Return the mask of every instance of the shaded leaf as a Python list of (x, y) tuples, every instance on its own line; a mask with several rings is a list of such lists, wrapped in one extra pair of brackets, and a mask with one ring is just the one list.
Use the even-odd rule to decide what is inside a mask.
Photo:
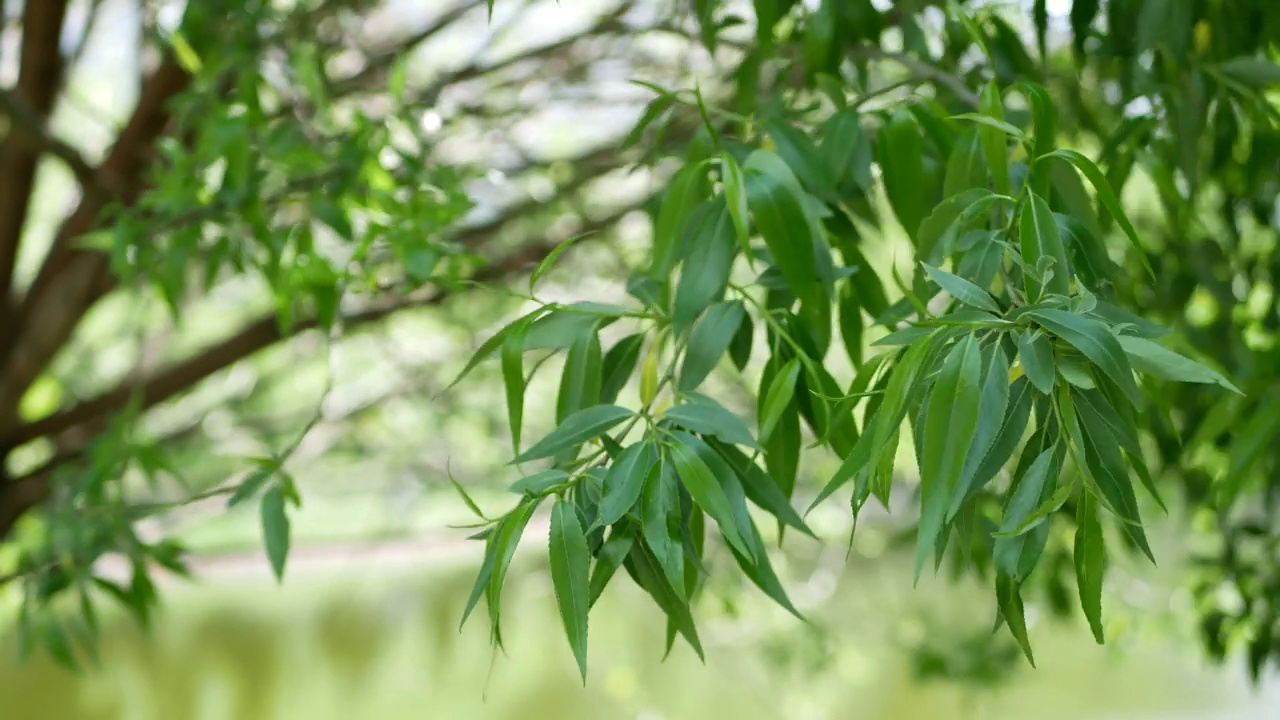
[(577, 411), (568, 417), (554, 430), (529, 449), (515, 458), (512, 463), (520, 463), (535, 459), (549, 457), (563, 451), (577, 446), (602, 434), (623, 421), (633, 416), (632, 411), (615, 405), (603, 404)]
[(585, 535), (579, 522), (576, 509), (572, 503), (561, 500), (554, 505), (551, 517), (549, 548), (551, 575), (558, 606), (566, 634), (585, 684), (587, 668), (587, 647), (589, 592), (589, 554)]

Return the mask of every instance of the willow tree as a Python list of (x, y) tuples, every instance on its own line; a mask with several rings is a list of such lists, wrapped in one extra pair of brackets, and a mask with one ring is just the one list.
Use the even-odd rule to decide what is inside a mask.
[[(585, 674), (590, 606), (622, 569), (668, 615), (668, 647), (680, 636), (699, 653), (695, 602), (721, 558), (793, 613), (762, 531), (811, 534), (803, 510), (839, 499), (857, 517), (871, 502), (889, 506), (895, 475), (919, 474), (911, 496), (915, 576), (943, 565), (989, 580), (998, 618), (1032, 659), (1023, 602), (1079, 607), (1099, 642), (1106, 633), (1101, 587), (1117, 552), (1156, 558), (1143, 520), (1168, 505), (1220, 543), (1198, 572), (1209, 649), (1219, 656), (1242, 638), (1255, 675), (1274, 653), (1277, 624), (1274, 503), (1276, 454), (1274, 252), (1274, 108), (1263, 93), (1280, 75), (1269, 56), (1280, 36), (1280, 16), (1263, 1), (1079, 0), (1060, 18), (1041, 0), (1010, 9), (974, 3), (756, 0), (751, 3), (616, 3), (580, 35), (497, 61), (483, 54), (422, 84), (409, 82), (419, 58), (402, 50), (464, 15), (514, 23), (500, 2), (449, 9), (417, 38), (372, 49), (345, 32), (367, 3), (192, 5), (176, 24), (153, 18), (137, 107), (101, 160), (46, 130), (70, 53), (61, 44), (67, 3), (24, 4), (18, 82), (6, 92), (0, 244), (16, 256), (36, 157), (68, 166), (81, 186), (79, 205), (49, 243), (37, 274), (8, 288), (0, 427), (15, 466), (33, 443), (42, 459), (12, 472), (0, 495), (0, 529), (38, 508), (45, 532), (23, 548), (24, 629), (63, 658), (72, 654), (55, 598), (110, 593), (144, 617), (155, 596), (149, 564), (181, 568), (177, 546), (139, 540), (133, 522), (156, 507), (128, 478), (165, 476), (164, 438), (141, 432), (149, 410), (256, 350), (313, 327), (329, 336), (412, 303), (433, 303), (478, 281), (518, 281), (534, 305), (484, 342), (463, 374), (492, 359), (506, 395), (517, 499), (509, 513), (477, 522), (485, 553), (466, 614), (485, 598), (494, 640), (501, 642), (501, 590), (515, 547), (534, 513), (550, 513), (550, 569), (570, 646)], [(504, 101), (448, 102), (445, 88), (515, 67), (535, 73), (541, 62), (588, 74), (596, 36), (634, 34), (638, 24), (674, 37), (697, 37), (709, 62), (694, 78), (642, 66), (633, 72), (654, 94), (631, 133), (582, 158), (566, 194), (625, 162), (677, 169), (648, 208), (653, 241), (622, 302), (538, 302), (538, 283), (557, 262), (633, 206), (582, 223), (589, 238), (563, 245), (545, 237), (481, 244), (502, 222), (467, 225), (466, 163), (443, 161), (418, 119), (423, 108), (452, 105), (459, 124), (483, 119)], [(20, 406), (92, 305), (112, 292), (146, 293), (180, 321), (191, 298), (238, 274), (262, 279), (271, 311), (198, 354), (25, 419)], [(289, 547), (289, 509), (300, 490), (282, 464), (302, 435), (231, 482), (201, 491), (260, 505), (266, 552), (282, 575)], [(525, 387), (542, 368), (562, 368), (551, 432), (524, 437)], [(712, 372), (759, 378), (756, 413), (737, 415), (703, 385)], [(878, 272), (866, 255), (890, 226), (910, 237), (911, 265)], [(130, 557), (133, 581), (121, 585), (96, 575), (93, 560), (112, 551)], [(838, 471), (811, 488), (799, 481), (819, 446), (839, 459)], [(1154, 186), (1158, 209), (1125, 203), (1128, 184)], [(914, 467), (896, 467), (897, 446), (914, 447)], [(1214, 606), (1227, 582), (1239, 603)]]

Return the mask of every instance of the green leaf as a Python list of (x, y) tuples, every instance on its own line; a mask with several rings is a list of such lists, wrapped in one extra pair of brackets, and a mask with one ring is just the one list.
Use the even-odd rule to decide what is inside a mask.
[(511, 322), (486, 340), (471, 357), (463, 369), (450, 384), (446, 390), (451, 389), (464, 379), (472, 370), (491, 356), (502, 347), (508, 335), (515, 331), (525, 320), (530, 322), (544, 312), (544, 308), (538, 308)]
[(763, 403), (763, 411), (759, 420), (759, 435), (761, 442), (766, 441), (772, 433), (784, 411), (791, 403), (794, 397), (796, 384), (800, 369), (798, 358), (793, 358), (787, 362), (775, 376), (769, 387)]
[(568, 449), (576, 447), (602, 434), (633, 415), (632, 411), (615, 405), (602, 404), (580, 410), (569, 416), (554, 430), (529, 449), (512, 461), (513, 464), (527, 462), (531, 460), (549, 457)]
[(952, 15), (964, 29), (970, 38), (981, 50), (993, 66), (996, 64), (995, 58), (990, 49), (985, 35), (978, 24), (960, 6), (955, 0), (947, 0), (946, 7), (948, 14)]
[[(493, 559), (490, 576), (484, 589), (490, 618), (491, 635), (495, 644), (502, 646), (500, 623), (501, 595), (507, 572), (524, 530), (542, 498), (526, 496), (517, 507), (504, 516), (495, 529), (493, 537)], [(474, 604), (469, 602), (468, 609)]]
[[(1012, 87), (1029, 101), (1032, 111), (1034, 134), (1034, 146), (1032, 158), (1036, 158), (1047, 154), (1053, 149), (1056, 137), (1056, 118), (1053, 103), (1046, 89), (1038, 83), (1023, 80)], [(1049, 176), (1036, 177), (1036, 191), (1046, 197), (1050, 187)]]
[(983, 376), (978, 423), (971, 445), (966, 454), (963, 469), (945, 519), (949, 521), (955, 517), (964, 502), (969, 496), (981, 462), (992, 448), (999, 437), (1001, 427), (1005, 422), (1010, 396), (1010, 363), (1003, 347), (998, 341), (991, 349), (990, 360)]
[(643, 441), (628, 446), (610, 467), (604, 479), (603, 495), (592, 529), (610, 525), (616, 522), (635, 506), (641, 495), (646, 477), (657, 462), (657, 454), (651, 442)]
[(750, 259), (755, 259), (750, 245), (749, 208), (745, 176), (741, 168), (733, 157), (727, 152), (722, 154), (720, 159), (725, 203), (736, 232), (739, 244), (744, 256)]
[(778, 120), (769, 120), (764, 123), (764, 130), (773, 141), (778, 155), (794, 172), (797, 177), (808, 190), (820, 198), (835, 201), (834, 184), (826, 159), (822, 155), (818, 148), (808, 136), (796, 128)]
[(508, 489), (512, 492), (523, 495), (544, 495), (554, 487), (567, 483), (570, 478), (569, 474), (563, 470), (554, 468), (541, 471), (525, 477), (513, 483)]
[(748, 157), (744, 165), (747, 181), (748, 199), (756, 225), (777, 266), (794, 294), (801, 300), (820, 297), (812, 226), (802, 204), (798, 181), (787, 166), (778, 156), (763, 150), (757, 150)]
[(687, 603), (676, 596), (674, 590), (663, 576), (651, 551), (643, 542), (633, 544), (627, 563), (628, 568), (632, 571), (637, 582), (655, 601), (668, 617), (673, 626), (688, 642), (700, 659), (704, 658), (703, 650)]
[[(1047, 203), (1034, 192), (1030, 192), (1020, 219), (1020, 239), (1022, 258), (1027, 265), (1037, 268), (1043, 256), (1054, 260), (1052, 276), (1045, 291), (1065, 296), (1070, 291), (1067, 259), (1056, 221)], [(1035, 302), (1041, 298), (1042, 290), (1037, 280), (1026, 274), (1024, 280), (1028, 301)]]
[(1039, 526), (1043, 522), (1053, 513), (1057, 511), (1069, 500), (1075, 489), (1073, 484), (1068, 483), (1058, 486), (1051, 496), (1045, 500), (1012, 528), (1008, 530), (1002, 530), (992, 534), (997, 538), (1007, 538), (1020, 536)]
[(900, 426), (907, 410), (907, 401), (919, 378), (924, 362), (928, 358), (937, 334), (912, 345), (905, 351), (889, 376), (881, 404), (874, 414), (868, 407), (867, 420), (864, 430), (852, 452), (846, 456), (835, 474), (810, 505), (809, 512), (834, 492), (865, 469), (873, 454), (882, 450)]
[(1089, 492), (1082, 492), (1077, 507), (1077, 526), (1074, 543), (1074, 565), (1081, 607), (1089, 623), (1092, 632), (1098, 644), (1104, 644), (1104, 634), (1101, 619), (1101, 595), (1107, 560), (1102, 528), (1100, 522), (1096, 501)]
[(993, 298), (985, 291), (970, 281), (953, 274), (941, 270), (922, 262), (921, 264), (930, 278), (952, 297), (967, 305), (999, 314), (1000, 309)]
[(589, 608), (594, 605), (618, 568), (630, 553), (635, 540), (631, 524), (621, 524), (613, 527), (608, 538), (601, 547), (596, 557), (596, 562), (589, 581)]
[(1250, 477), (1249, 472), (1256, 462), (1267, 453), (1274, 450), (1275, 439), (1280, 436), (1280, 403), (1273, 394), (1262, 403), (1244, 423), (1243, 427), (1232, 438), (1226, 475), (1218, 482), (1219, 507), (1230, 508)]
[(1249, 87), (1259, 89), (1263, 89), (1280, 83), (1280, 66), (1266, 58), (1254, 56), (1243, 56), (1219, 63), (1217, 69), (1228, 77)]
[(1094, 187), (1098, 198), (1114, 220), (1122, 229), (1139, 256), (1149, 275), (1154, 278), (1154, 272), (1134, 228), (1126, 216), (1120, 203), (1105, 176), (1093, 162), (1078, 152), (1066, 149), (1057, 149), (1038, 159), (1058, 157), (1069, 162), (1082, 172)]
[(1045, 504), (1046, 497), (1052, 495), (1056, 487), (1056, 478), (1060, 469), (1058, 448), (1055, 444), (1039, 453), (1018, 480), (1007, 499), (999, 529), (994, 535), (997, 539), (993, 555), (997, 568), (1006, 575), (1026, 579), (1018, 571), (1019, 560), (1023, 549), (1023, 540), (1020, 536), (1031, 528), (1031, 519), (1037, 509)]
[(690, 232), (691, 249), (684, 263), (674, 303), (672, 320), (677, 330), (687, 327), (711, 304), (722, 298), (737, 249), (732, 222), (723, 199), (715, 199), (699, 210), (692, 221)]
[(1136, 370), (1165, 379), (1181, 382), (1215, 384), (1238, 394), (1244, 395), (1239, 389), (1220, 373), (1202, 364), (1181, 355), (1158, 344), (1140, 337), (1121, 336), (1117, 339)]
[(594, 326), (578, 338), (569, 349), (564, 367), (556, 408), (556, 422), (563, 422), (565, 418), (586, 407), (591, 407), (599, 404), (602, 380), (602, 368), (601, 345)]
[(1102, 323), (1067, 311), (1052, 309), (1038, 309), (1026, 313), (1045, 329), (1063, 340), (1083, 354), (1122, 390), (1126, 397), (1135, 405), (1139, 404), (1140, 399), (1130, 364), (1119, 342)]
[(265, 550), (274, 575), (278, 581), (282, 581), (286, 563), (290, 548), (290, 522), (285, 507), (286, 498), (283, 487), (276, 485), (267, 490), (262, 497), (260, 508), (261, 521)]
[(1035, 662), (1026, 627), (1023, 603), (1018, 582), (1006, 575), (997, 573), (996, 584), (997, 600), (1001, 615), (1031, 665), (1035, 668)]
[[(983, 124), (977, 130), (986, 161), (987, 168), (991, 174), (996, 192), (1003, 195), (1009, 195), (1011, 188), (1008, 167), (1008, 150), (1004, 132), (998, 125), (994, 127)], [(994, 81), (984, 87), (980, 99), (980, 109), (983, 115), (1001, 124), (1004, 124), (1004, 109), (1002, 96)]]
[(278, 461), (270, 459), (267, 464), (247, 476), (239, 484), (228, 500), (227, 507), (231, 508), (239, 505), (251, 498), (275, 475), (279, 468)]
[(978, 464), (971, 479), (967, 481), (968, 492), (972, 493), (985, 486), (1004, 466), (1013, 455), (1024, 435), (1029, 421), (1032, 403), (1032, 391), (1029, 382), (1021, 378), (1011, 386), (1007, 411), (1000, 428), (989, 449)]
[(675, 442), (670, 448), (671, 456), (678, 477), (696, 504), (715, 520), (726, 540), (737, 550), (747, 556), (752, 556), (754, 551), (739, 532), (732, 509), (722, 487), (699, 453), (699, 447), (704, 445), (694, 437), (682, 432), (677, 432), (673, 434)]
[(878, 154), (885, 190), (896, 217), (913, 241), (917, 241), (917, 232), (925, 215), (925, 200), (923, 168), (923, 141), (919, 127), (913, 115), (907, 109), (899, 107), (880, 131)]
[(943, 195), (948, 198), (971, 189), (987, 189), (988, 181), (982, 146), (976, 129), (968, 129), (961, 134), (948, 159), (945, 176)]
[(718, 403), (708, 398), (704, 401), (683, 404), (672, 408), (662, 415), (664, 420), (696, 433), (715, 437), (726, 443), (743, 446), (755, 449), (759, 448), (746, 423), (739, 417), (726, 409)]
[(841, 339), (851, 363), (856, 367), (862, 365), (864, 326), (860, 299), (856, 289), (851, 282), (845, 282), (840, 290), (838, 302), (839, 312), (838, 317)]
[(1025, 133), (1019, 128), (999, 118), (977, 113), (963, 113), (951, 116), (951, 120), (964, 120), (973, 122), (983, 126), (984, 130), (994, 130), (1013, 138), (1021, 143), (1027, 143), (1028, 139)]
[(656, 278), (666, 278), (675, 266), (695, 209), (701, 205), (710, 195), (710, 186), (705, 165), (699, 163), (686, 165), (672, 178), (660, 208), (654, 230), (653, 260), (649, 271)]
[(708, 308), (691, 330), (679, 376), (678, 385), (679, 389), (686, 392), (696, 389), (719, 363), (721, 358), (729, 348), (742, 323), (746, 320), (746, 311), (741, 301), (718, 303)]
[(751, 358), (755, 327), (750, 315), (744, 314), (737, 330), (730, 343), (729, 354), (734, 366), (740, 371), (744, 370)]
[(618, 395), (636, 368), (645, 337), (645, 333), (636, 333), (620, 340), (605, 354), (602, 364), (602, 377), (600, 396), (601, 403), (614, 403)]
[[(1120, 517), (1124, 531), (1151, 561), (1155, 562), (1143, 528), (1136, 497), (1118, 441), (1105, 422), (1088, 404), (1076, 405), (1070, 402), (1071, 412), (1079, 423), (1080, 434), (1079, 438), (1088, 471), (1110, 508)], [(1067, 409), (1066, 393), (1060, 393), (1060, 409)]]
[(755, 463), (737, 448), (713, 440), (709, 443), (731, 467), (736, 476), (740, 480), (746, 495), (753, 503), (770, 513), (782, 523), (816, 539), (816, 536), (791, 505), (776, 482)]
[(550, 271), (563, 253), (567, 250), (577, 241), (595, 233), (591, 232), (585, 232), (568, 238), (561, 242), (541, 260), (530, 275), (529, 284), (530, 295), (534, 295), (538, 281)]
[(966, 455), (977, 429), (981, 394), (981, 359), (978, 341), (974, 335), (967, 335), (954, 346), (940, 370), (929, 397), (927, 414), (924, 425), (924, 445), (921, 457), (921, 517), (918, 533), (915, 573), (917, 580), (924, 566), (924, 560), (942, 528), (962, 473)]
[(578, 518), (576, 509), (571, 502), (560, 500), (553, 507), (551, 518), (549, 548), (551, 575), (558, 606), (566, 634), (585, 684), (587, 666), (587, 643), (589, 596), (589, 555), (586, 538)]
[[(967, 215), (967, 211), (978, 203), (992, 197), (992, 193), (984, 188), (974, 188), (949, 197), (942, 202), (921, 222), (915, 237), (918, 257), (930, 260), (941, 258), (950, 251), (946, 239), (952, 237), (962, 215)], [(988, 200), (984, 205), (990, 205)]]
[(822, 133), (822, 153), (829, 163), (834, 181), (839, 184), (851, 183), (857, 189), (866, 189), (872, 186), (872, 174), (871, 170), (873, 155), (870, 139), (862, 128), (860, 115), (856, 110), (844, 108), (831, 117)]
[(523, 321), (504, 340), (501, 350), (501, 366), (505, 390), (509, 426), (511, 432), (513, 453), (519, 453), (522, 427), (525, 390), (525, 379), (523, 367), (523, 347), (528, 325)]
[(961, 258), (956, 273), (964, 277), (970, 278), (976, 285), (985, 290), (989, 289), (1002, 266), (1006, 249), (1000, 231), (974, 231), (961, 238), (960, 243), (972, 242)]
[(1056, 376), (1053, 349), (1049, 340), (1040, 330), (1019, 333), (1017, 340), (1019, 358), (1024, 374), (1035, 388), (1047, 396), (1053, 392)]
[(641, 501), (641, 517), (643, 538), (667, 581), (682, 602), (687, 600), (688, 594), (684, 582), (684, 549), (675, 524), (679, 514), (678, 488), (671, 464), (660, 462), (651, 468), (647, 475)]

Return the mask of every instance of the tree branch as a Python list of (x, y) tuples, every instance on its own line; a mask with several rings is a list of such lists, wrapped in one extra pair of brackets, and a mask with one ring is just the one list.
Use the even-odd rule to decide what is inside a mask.
[[(88, 308), (111, 287), (103, 281), (109, 267), (107, 256), (100, 252), (73, 248), (74, 240), (97, 228), (105, 202), (101, 196), (86, 194), (74, 212), (63, 224), (54, 238), (53, 245), (14, 322), (0, 328), (0, 347), (11, 346), (5, 371), (0, 380), (0, 432), (15, 426), (15, 404), (31, 382), (64, 344)], [(168, 101), (188, 86), (189, 76), (171, 55), (167, 57), (144, 85), (137, 107), (98, 172), (100, 178), (112, 178), (120, 184), (118, 196), (125, 203), (133, 202), (141, 191), (141, 175), (148, 153), (169, 122)]]
[[(51, 113), (61, 81), (62, 69), (60, 39), (68, 2), (64, 0), (42, 0), (23, 4), (22, 25), (23, 29), (19, 75), (14, 96), (27, 104), (32, 112), (24, 119), (43, 129), (43, 120)], [(0, 325), (11, 323), (10, 298), (14, 267), (23, 230), (25, 226), (37, 164), (42, 148), (40, 144), (31, 142), (30, 133), (10, 131), (0, 146), (0, 231)], [(14, 117), (10, 107), (0, 105), (19, 127), (26, 126), (21, 117)], [(0, 344), (0, 358), (4, 351)]]
[(897, 63), (916, 76), (941, 86), (948, 90), (964, 103), (974, 109), (978, 109), (980, 105), (979, 97), (971, 90), (962, 78), (922, 61), (905, 54), (885, 51), (876, 46), (864, 45), (850, 51), (850, 55), (856, 59), (890, 61)]
[[(239, 332), (193, 357), (158, 373), (144, 382), (119, 388), (53, 416), (19, 428), (4, 441), (9, 446), (76, 428), (86, 436), (105, 424), (107, 415), (124, 407), (135, 393), (142, 393), (140, 408), (147, 409), (174, 396), (213, 374), (278, 342), (317, 327), (313, 319), (297, 323), (282, 334), (274, 314), (253, 321)], [(50, 478), (54, 470), (82, 456), (87, 446), (82, 444), (59, 453), (39, 468), (0, 486), (0, 538), (4, 538), (20, 516), (48, 498)], [(471, 282), (493, 282), (529, 270), (559, 245), (559, 239), (546, 239), (526, 245), (472, 274)], [(386, 298), (342, 319), (348, 329), (378, 321), (404, 309), (438, 305), (456, 293), (437, 288), (403, 297)], [(596, 233), (610, 227), (638, 205), (628, 205), (588, 224), (581, 232)]]

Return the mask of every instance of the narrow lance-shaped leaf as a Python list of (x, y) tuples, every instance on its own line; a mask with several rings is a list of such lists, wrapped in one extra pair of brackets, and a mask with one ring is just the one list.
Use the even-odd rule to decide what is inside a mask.
[(523, 366), (523, 348), (527, 326), (526, 322), (522, 321), (503, 342), (501, 352), (501, 366), (504, 383), (508, 413), (508, 421), (512, 438), (512, 451), (519, 454), (520, 449), (525, 389), (525, 380)]
[(1105, 176), (1093, 162), (1078, 152), (1066, 149), (1057, 149), (1041, 157), (1059, 157), (1069, 162), (1082, 172), (1094, 187), (1098, 198), (1124, 232), (1150, 275), (1154, 278), (1154, 272), (1134, 228), (1125, 214), (1121, 205)]
[(762, 442), (768, 439), (781, 418), (784, 410), (790, 405), (794, 397), (796, 383), (800, 369), (798, 359), (794, 358), (787, 362), (775, 376), (764, 399), (763, 412), (760, 418), (760, 427), (759, 436)]
[(630, 378), (636, 367), (645, 337), (645, 333), (636, 333), (619, 340), (605, 355), (602, 362), (602, 378), (600, 394), (600, 401), (604, 403), (613, 403)]
[(602, 434), (633, 415), (632, 411), (615, 405), (603, 404), (581, 410), (568, 417), (554, 430), (533, 446), (513, 460), (513, 464), (552, 456), (564, 450), (575, 447)]
[(1137, 406), (1140, 400), (1130, 364), (1118, 340), (1102, 323), (1075, 313), (1053, 309), (1038, 309), (1026, 313), (1045, 329), (1063, 340), (1083, 354), (1120, 388), (1128, 399)]
[[(996, 193), (1009, 196), (1011, 188), (1008, 167), (1008, 159), (1007, 144), (1005, 132), (998, 128), (983, 125), (978, 128), (978, 133), (986, 161), (987, 167), (992, 177)], [(1002, 96), (995, 83), (991, 82), (983, 89), (980, 99), (980, 108), (983, 115), (993, 120), (1004, 123), (1004, 110)]]
[(750, 246), (749, 209), (745, 176), (737, 161), (728, 153), (723, 153), (720, 158), (723, 189), (726, 205), (735, 229), (739, 244), (744, 256), (753, 261), (755, 256)]
[(815, 247), (811, 224), (802, 205), (800, 186), (793, 173), (778, 156), (758, 149), (749, 156), (744, 166), (747, 182), (748, 200), (756, 226), (792, 292), (801, 300), (819, 298), (819, 291)]
[(693, 211), (708, 197), (710, 190), (704, 163), (685, 165), (672, 179), (658, 215), (654, 233), (653, 259), (650, 270), (654, 277), (665, 278), (675, 266)]
[(717, 365), (730, 346), (746, 316), (745, 308), (739, 300), (714, 304), (700, 317), (691, 330), (680, 372), (678, 386), (683, 391), (695, 390)]
[(1077, 526), (1074, 543), (1074, 564), (1081, 607), (1089, 623), (1092, 632), (1099, 645), (1105, 641), (1101, 617), (1101, 594), (1106, 567), (1106, 551), (1096, 501), (1089, 492), (1082, 492), (1077, 507)]
[[(1062, 242), (1057, 223), (1047, 203), (1033, 191), (1029, 193), (1020, 218), (1020, 239), (1022, 259), (1028, 266), (1039, 267), (1042, 258), (1051, 258), (1053, 272), (1044, 291), (1065, 296), (1069, 291), (1069, 267), (1067, 263), (1065, 248)], [(1036, 279), (1026, 273), (1024, 281), (1028, 299), (1034, 303), (1041, 298), (1042, 289)]]
[(611, 525), (623, 517), (639, 500), (648, 473), (657, 461), (657, 454), (653, 445), (647, 441), (641, 441), (627, 447), (613, 463), (605, 476), (603, 494), (593, 528)]
[(571, 502), (561, 500), (556, 503), (552, 510), (549, 549), (551, 573), (555, 593), (564, 628), (584, 682), (587, 670), (587, 643), (589, 596), (589, 554), (586, 540), (574, 506)]
[(675, 298), (672, 319), (677, 331), (687, 326), (713, 302), (718, 301), (723, 295), (737, 249), (732, 222), (723, 199), (717, 198), (698, 210), (691, 220), (689, 253), (684, 262)]
[(946, 520), (954, 518), (972, 490), (977, 471), (983, 460), (999, 438), (1002, 425), (1006, 422), (1006, 412), (1010, 400), (1009, 362), (1003, 346), (997, 341), (991, 349), (991, 357), (983, 376), (978, 423), (972, 442), (964, 460), (964, 467), (948, 510)]
[(748, 556), (753, 556), (754, 552), (739, 532), (729, 501), (716, 478), (698, 452), (698, 441), (685, 433), (674, 433), (675, 443), (670, 447), (671, 456), (677, 475), (695, 502), (714, 519), (728, 542), (737, 550)]
[(1053, 349), (1049, 339), (1039, 330), (1020, 333), (1017, 342), (1020, 361), (1023, 373), (1036, 389), (1047, 395), (1053, 392), (1056, 376)]
[(977, 427), (981, 388), (981, 359), (978, 343), (974, 335), (968, 335), (955, 345), (946, 359), (930, 394), (929, 405), (924, 427), (924, 447), (921, 458), (922, 508), (918, 535), (915, 574), (919, 578), (926, 557), (942, 527), (963, 469), (964, 459)]
[(265, 550), (274, 575), (278, 581), (282, 581), (290, 546), (290, 523), (285, 507), (285, 490), (279, 485), (275, 485), (264, 493), (261, 502), (260, 511)]
[(913, 241), (917, 241), (917, 232), (921, 222), (925, 218), (923, 164), (923, 141), (919, 127), (911, 112), (899, 107), (881, 130), (878, 151), (880, 165), (884, 179), (885, 190), (895, 215)]
[(692, 402), (677, 406), (667, 411), (663, 417), (664, 421), (676, 424), (688, 430), (704, 435), (715, 437), (726, 443), (755, 448), (759, 447), (746, 424), (742, 419), (708, 398), (705, 402)]
[(974, 188), (986, 189), (988, 184), (987, 171), (981, 142), (976, 128), (965, 129), (955, 144), (947, 163), (944, 184), (944, 197), (950, 197)]
[(907, 400), (917, 381), (923, 364), (930, 351), (936, 334), (927, 339), (923, 339), (911, 345), (891, 371), (879, 408), (874, 414), (868, 407), (868, 419), (863, 432), (851, 453), (847, 455), (835, 474), (810, 505), (809, 512), (834, 492), (866, 468), (872, 455), (883, 448), (893, 433), (897, 431), (907, 410)]
[(999, 313), (1000, 309), (993, 298), (985, 291), (968, 280), (958, 276), (933, 267), (925, 263), (921, 263), (929, 277), (950, 295), (964, 304), (994, 313)]
[(1122, 335), (1118, 339), (1121, 346), (1137, 371), (1180, 382), (1215, 384), (1238, 394), (1244, 394), (1226, 378), (1215, 370), (1144, 338)]

